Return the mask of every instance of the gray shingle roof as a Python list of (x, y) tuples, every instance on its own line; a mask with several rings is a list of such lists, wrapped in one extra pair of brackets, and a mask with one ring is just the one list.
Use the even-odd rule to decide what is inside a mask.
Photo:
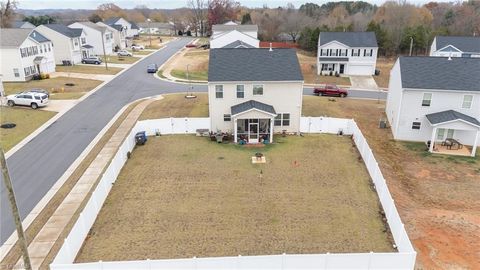
[(96, 24), (92, 22), (88, 21), (81, 21), (83, 22), (78, 22), (78, 23), (91, 28), (103, 33), (105, 32), (107, 28)]
[(476, 36), (436, 36), (436, 49), (438, 50), (445, 47), (449, 45), (452, 45), (457, 48), (463, 52), (475, 52), (480, 53), (480, 37)]
[(45, 24), (44, 26), (49, 28), (57, 32), (70, 38), (80, 37), (82, 33), (83, 29), (71, 28), (61, 24)]
[(303, 81), (303, 77), (295, 50), (293, 49), (275, 49), (271, 50), (264, 48), (235, 49), (227, 48), (210, 49), (209, 66), (208, 82), (235, 81)]
[(238, 40), (236, 41), (235, 41), (227, 45), (221, 48), (255, 48), (255, 47), (239, 40)]
[(104, 24), (112, 25), (110, 24), (114, 24), (120, 19), (122, 18), (120, 17), (113, 17), (111, 18), (110, 18), (104, 21), (106, 23)]
[(28, 37), (32, 31), (32, 29), (14, 28), (0, 28), (0, 47), (17, 47), (21, 45)]
[(16, 21), (12, 22), (12, 28), (28, 28), (32, 29), (35, 28), (35, 25), (31, 24), (30, 22), (24, 21)]
[(212, 26), (212, 31), (231, 31), (236, 30), (241, 32), (248, 31), (258, 31), (258, 25), (232, 25), (218, 24)]
[(51, 41), (50, 40), (38, 32), (34, 30), (33, 30), (30, 35), (31, 38), (40, 43), (45, 42)]
[(123, 26), (118, 24), (110, 24), (112, 25), (108, 25), (114, 28), (119, 31), (122, 31), (123, 30)]
[(351, 47), (378, 47), (378, 45), (375, 34), (374, 32), (320, 32), (319, 38), (320, 40), (320, 45), (323, 45), (335, 40), (344, 44)]
[(274, 107), (270, 105), (253, 100), (252, 100), (245, 102), (235, 105), (231, 107), (231, 114), (234, 115), (247, 111), (251, 109), (255, 109), (263, 111), (268, 113), (275, 114), (276, 114)]
[(432, 125), (448, 122), (458, 120), (462, 120), (477, 126), (480, 127), (480, 122), (475, 118), (461, 113), (453, 110), (446, 110), (448, 111), (444, 111), (425, 115), (427, 118)]
[(454, 57), (449, 60), (445, 57), (412, 57), (402, 56), (399, 58), (400, 64), (402, 87), (405, 88), (428, 89), (450, 90), (469, 91), (480, 91), (480, 58), (470, 58)]
[(135, 23), (131, 21), (128, 22), (131, 24), (131, 29), (137, 29), (138, 31), (139, 28), (136, 23)]

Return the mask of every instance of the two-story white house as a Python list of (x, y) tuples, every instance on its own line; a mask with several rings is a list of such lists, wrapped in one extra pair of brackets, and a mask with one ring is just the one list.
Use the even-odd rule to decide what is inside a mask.
[(87, 44), (85, 32), (80, 28), (70, 28), (61, 24), (45, 24), (37, 27), (34, 29), (53, 42), (55, 58), (56, 64), (65, 64), (67, 61), (71, 64), (76, 64), (81, 63), (82, 58), (89, 57), (92, 52), (92, 46)]
[(113, 53), (113, 35), (112, 31), (107, 28), (108, 27), (101, 26), (89, 21), (85, 21), (83, 22), (76, 22), (69, 25), (70, 28), (81, 28), (85, 32), (87, 44), (93, 46), (93, 54), (100, 56), (104, 54), (109, 55)]
[(103, 22), (97, 22), (96, 24), (102, 27), (105, 27), (112, 32), (113, 36), (113, 51), (116, 48), (121, 50), (126, 48), (128, 44), (127, 45), (126, 34), (126, 30), (120, 25), (108, 25)]
[(471, 153), (473, 157), (480, 140), (480, 58), (415, 57), (399, 57), (391, 71), (386, 108), (386, 112), (394, 138), (398, 140), (412, 141), (435, 142), (430, 144), (430, 152), (435, 151), (434, 146), (444, 143), (448, 139), (454, 139), (464, 145), (473, 146)]
[(140, 23), (137, 24), (140, 28), (139, 33), (148, 34), (155, 34), (171, 36), (175, 35), (175, 28), (173, 23), (171, 22), (167, 23), (153, 22), (144, 22)]
[(0, 73), (3, 81), (27, 81), (33, 78), (33, 76), (42, 73), (48, 74), (55, 71), (55, 65), (54, 50), (52, 42), (38, 32), (32, 29), (14, 28), (0, 28), (0, 57), (1, 55)]
[(233, 133), (235, 143), (241, 140), (251, 143), (258, 143), (264, 140), (273, 141), (273, 133), (278, 132), (299, 133), (302, 105), (303, 77), (295, 50), (291, 49), (262, 49), (258, 48), (238, 49), (221, 48), (210, 50), (208, 83), (209, 109), (211, 125), (211, 130), (224, 132)]
[[(240, 25), (230, 22), (226, 24), (212, 25), (212, 34), (210, 38), (210, 48), (259, 48), (258, 31), (258, 25)], [(240, 46), (237, 44), (241, 44)]]
[(375, 72), (378, 48), (376, 37), (374, 32), (320, 32), (318, 41), (317, 64), (317, 75), (323, 74), (327, 75), (333, 73), (352, 75), (374, 75)]
[(125, 37), (128, 38), (132, 38), (137, 35), (138, 35), (138, 28), (135, 24), (134, 28), (132, 28), (132, 23), (121, 17), (114, 17), (108, 19), (104, 21), (104, 23), (113, 27), (116, 25), (121, 26), (122, 30), (126, 31), (125, 32)]
[(430, 56), (453, 57), (480, 57), (480, 37), (476, 36), (436, 36), (433, 41), (430, 50)]

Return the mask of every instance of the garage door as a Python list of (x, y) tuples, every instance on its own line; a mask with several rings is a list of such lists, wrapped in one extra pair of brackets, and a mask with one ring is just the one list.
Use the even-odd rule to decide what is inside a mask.
[(363, 65), (353, 64), (349, 64), (348, 67), (347, 74), (350, 75), (372, 75), (372, 66), (370, 65)]

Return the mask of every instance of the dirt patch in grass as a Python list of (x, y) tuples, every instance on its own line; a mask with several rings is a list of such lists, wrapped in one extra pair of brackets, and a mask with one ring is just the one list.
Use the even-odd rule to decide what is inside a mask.
[[(42, 88), (50, 92), (50, 99), (76, 99), (80, 97), (87, 92), (93, 89), (102, 83), (102, 81), (96, 80), (62, 77), (57, 77), (44, 80), (34, 80), (26, 82), (14, 82), (4, 83), (4, 88), (7, 95), (25, 91), (29, 89), (36, 88)], [(64, 85), (68, 83), (73, 83), (73, 86)]]
[(347, 99), (339, 99), (335, 102), (331, 102), (326, 98), (304, 96), (303, 114), (310, 116), (326, 116), (354, 118), (369, 142), (385, 177), (408, 233), (418, 253), (416, 266), (420, 269), (475, 269), (479, 264), (480, 236), (478, 232), (480, 227), (480, 187), (479, 183), (480, 175), (480, 154), (475, 158), (428, 154), (423, 143), (393, 141), (390, 129), (378, 129), (378, 120), (384, 117), (385, 106), (383, 102)]
[[(139, 36), (139, 37), (135, 39), (133, 43), (143, 45), (147, 48), (154, 49), (158, 49), (162, 47), (166, 43), (174, 39), (174, 37), (170, 36), (151, 35), (151, 42), (152, 46), (150, 46), (150, 38), (148, 34), (143, 35), (143, 34)], [(161, 38), (162, 42), (159, 42)]]
[(251, 165), (251, 157), (257, 150), (231, 144), (217, 144), (204, 138), (188, 135), (151, 137), (146, 146), (137, 148), (123, 169), (96, 221), (76, 261), (155, 259), (251, 255), (288, 253), (363, 252), (392, 252), (392, 246), (379, 214), (379, 202), (376, 194), (372, 189), (367, 171), (349, 137), (340, 137), (331, 135), (295, 136), (277, 139), (278, 143), (262, 149), (267, 159), (267, 165)]
[(322, 76), (317, 76), (317, 69), (316, 54), (309, 52), (301, 50), (297, 50), (297, 55), (304, 78), (305, 84), (324, 84), (328, 83), (340, 85), (345, 85), (349, 86), (351, 85), (349, 77)]
[(108, 62), (108, 63), (119, 64), (132, 64), (136, 62), (142, 58), (138, 57), (135, 57), (136, 52), (132, 54), (135, 56), (107, 56)]
[(102, 64), (103, 66), (98, 65), (96, 66), (77, 65), (73, 66), (57, 66), (56, 69), (57, 72), (67, 72), (76, 73), (95, 74), (103, 74), (112, 75), (116, 74), (122, 70), (122, 68), (110, 67), (108, 67), (108, 71), (106, 68), (105, 70), (104, 64)]
[(380, 57), (382, 58), (377, 58), (376, 69), (380, 70), (380, 75), (376, 76), (373, 76), (378, 86), (384, 88), (388, 88), (389, 81), (390, 75), (390, 71), (392, 68), (396, 60), (395, 58), (390, 58)]
[(46, 122), (56, 114), (55, 112), (36, 110), (29, 108), (16, 107), (12, 108), (8, 107), (0, 107), (0, 124), (9, 123), (15, 123), (17, 127), (9, 129), (0, 129), (0, 141), (1, 145), (5, 152), (6, 152)]
[(169, 117), (208, 117), (208, 95), (204, 93), (194, 93), (198, 97), (194, 99), (186, 99), (184, 94), (178, 94), (164, 95), (164, 99), (152, 102), (144, 111), (140, 116), (139, 120), (151, 119), (155, 119)]

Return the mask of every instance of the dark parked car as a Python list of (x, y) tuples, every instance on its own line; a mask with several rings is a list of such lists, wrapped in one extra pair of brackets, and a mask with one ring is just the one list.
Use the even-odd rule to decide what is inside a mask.
[(157, 64), (149, 64), (147, 67), (147, 73), (156, 73), (158, 69), (158, 68)]
[(82, 61), (83, 64), (94, 64), (98, 65), (102, 63), (102, 60), (98, 57), (89, 57), (87, 58), (83, 58)]
[(320, 95), (323, 96), (334, 96), (345, 97), (348, 95), (348, 91), (345, 89), (340, 88), (333, 84), (327, 84), (323, 87), (318, 87), (314, 88), (314, 94), (318, 96)]

